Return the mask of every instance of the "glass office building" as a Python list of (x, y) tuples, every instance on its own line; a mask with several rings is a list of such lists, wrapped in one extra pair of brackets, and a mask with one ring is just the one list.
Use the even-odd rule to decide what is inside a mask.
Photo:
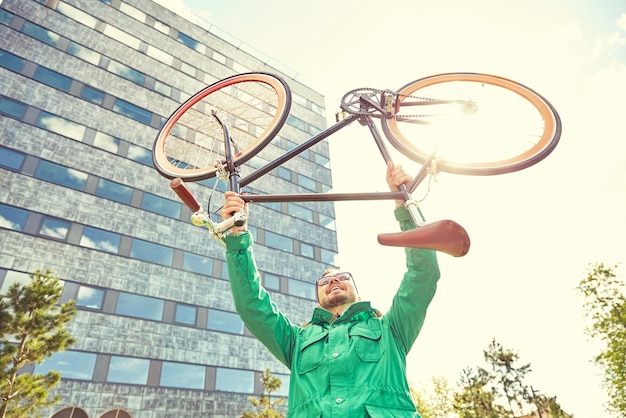
[[(289, 371), (274, 359), (245, 328), (234, 309), (224, 261), (224, 247), (189, 221), (191, 214), (152, 166), (151, 147), (160, 126), (178, 105), (204, 86), (234, 74), (260, 70), (281, 75), (291, 87), (294, 101), (288, 121), (270, 145), (244, 169), (242, 174), (289, 150), (326, 127), (323, 97), (288, 71), (267, 64), (272, 61), (214, 28), (204, 28), (149, 0), (3, 0), (0, 9), (0, 294), (16, 281), (27, 282), (29, 273), (48, 268), (64, 282), (63, 301), (76, 300), (78, 313), (68, 327), (77, 343), (26, 371), (40, 374), (52, 369), (62, 373), (62, 381), (52, 393), (61, 395), (61, 403), (43, 412), (45, 417), (76, 418), (236, 417), (249, 408), (248, 397), (262, 393), (261, 374), (266, 368), (284, 380), (280, 395), (287, 396)], [(255, 253), (264, 284), (275, 301), (294, 323), (306, 323), (315, 304), (315, 276), (333, 263), (337, 250), (333, 203), (286, 203), (253, 205), (250, 228), (255, 238)], [(254, 193), (295, 193), (328, 192), (331, 187), (328, 145), (324, 141), (249, 185)], [(211, 179), (189, 185), (205, 207), (217, 210), (227, 184)]]

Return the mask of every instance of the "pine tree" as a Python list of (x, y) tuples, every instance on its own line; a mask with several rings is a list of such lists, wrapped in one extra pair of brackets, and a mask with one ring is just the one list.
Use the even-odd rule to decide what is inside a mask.
[(256, 412), (243, 412), (241, 418), (283, 418), (284, 414), (281, 412), (276, 410), (275, 408), (284, 402), (284, 398), (278, 398), (273, 401), (270, 397), (273, 392), (277, 391), (280, 387), (282, 382), (278, 377), (272, 375), (270, 371), (266, 369), (261, 376), (261, 380), (264, 390), (263, 394), (259, 398), (251, 397), (250, 396), (249, 401), (253, 406)]
[(30, 275), (31, 281), (26, 285), (19, 283), (12, 284), (5, 295), (0, 296), (0, 418), (10, 417), (17, 418), (36, 417), (39, 410), (59, 402), (58, 395), (50, 400), (48, 391), (60, 382), (60, 374), (52, 370), (45, 375), (21, 373), (20, 369), (24, 366), (40, 363), (57, 351), (62, 351), (75, 342), (64, 326), (76, 315), (75, 301), (59, 304), (63, 288), (58, 278), (52, 276), (52, 271), (48, 268), (43, 274), (41, 269)]

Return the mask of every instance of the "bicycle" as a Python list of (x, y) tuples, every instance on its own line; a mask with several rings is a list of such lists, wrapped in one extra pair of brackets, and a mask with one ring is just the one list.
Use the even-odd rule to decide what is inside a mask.
[[(435, 249), (458, 257), (468, 253), (470, 243), (469, 236), (463, 227), (450, 220), (426, 223), (417, 203), (411, 195), (426, 177), (441, 172), (478, 176), (504, 174), (528, 168), (546, 158), (556, 147), (561, 135), (561, 122), (557, 111), (543, 96), (523, 84), (498, 76), (475, 73), (447, 73), (420, 78), (396, 90), (365, 88), (352, 90), (343, 95), (336, 123), (244, 177), (240, 178), (240, 167), (263, 149), (278, 133), (286, 121), (291, 107), (291, 90), (281, 77), (268, 73), (254, 72), (231, 76), (206, 87), (184, 102), (167, 120), (159, 132), (153, 146), (153, 160), (156, 170), (164, 177), (171, 180), (170, 186), (193, 212), (192, 221), (195, 225), (207, 227), (213, 236), (220, 241), (232, 225), (245, 223), (245, 214), (240, 213), (220, 223), (214, 223), (185, 185), (184, 181), (197, 181), (215, 177), (229, 181), (229, 189), (235, 192), (356, 121), (367, 127), (385, 162), (393, 161), (374, 120), (378, 120), (385, 137), (401, 154), (421, 164), (421, 168), (410, 185), (397, 192), (353, 193), (248, 194), (240, 196), (247, 202), (297, 202), (392, 199), (403, 200), (418, 228), (410, 231), (378, 234), (378, 242), (384, 245)], [(444, 158), (438, 150), (445, 142), (459, 137), (472, 142), (462, 150), (452, 148)], [(488, 141), (486, 146), (475, 147), (473, 141)]]

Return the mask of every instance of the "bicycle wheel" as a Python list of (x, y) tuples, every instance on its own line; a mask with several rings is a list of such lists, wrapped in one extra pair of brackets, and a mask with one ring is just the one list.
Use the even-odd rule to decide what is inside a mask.
[(538, 163), (553, 151), (559, 140), (561, 132), (561, 122), (558, 113), (548, 101), (532, 89), (511, 80), (491, 75), (471, 73), (447, 73), (423, 78), (407, 84), (397, 92), (394, 117), (382, 120), (383, 131), (392, 145), (403, 154), (415, 161), (421, 163), (434, 154), (438, 157), (437, 170), (456, 174), (477, 175), (493, 175), (518, 171)]
[(249, 160), (268, 144), (284, 124), (288, 116), (291, 104), (291, 93), (287, 84), (279, 77), (264, 73), (247, 73), (229, 77), (204, 88), (186, 101), (169, 117), (159, 132), (153, 146), (153, 160), (155, 168), (160, 174), (169, 179), (177, 177), (187, 181), (196, 181), (214, 177), (218, 170), (218, 165), (225, 162), (224, 130), (222, 124), (226, 126), (230, 135), (233, 152), (233, 164), (237, 166)]

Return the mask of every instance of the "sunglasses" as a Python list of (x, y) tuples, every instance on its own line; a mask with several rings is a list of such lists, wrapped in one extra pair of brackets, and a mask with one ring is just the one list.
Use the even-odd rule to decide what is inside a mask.
[(336, 279), (340, 281), (344, 281), (353, 280), (351, 273), (347, 272), (340, 272), (338, 273), (332, 274), (324, 276), (317, 280), (317, 285), (321, 287), (328, 285), (331, 281), (332, 279)]

